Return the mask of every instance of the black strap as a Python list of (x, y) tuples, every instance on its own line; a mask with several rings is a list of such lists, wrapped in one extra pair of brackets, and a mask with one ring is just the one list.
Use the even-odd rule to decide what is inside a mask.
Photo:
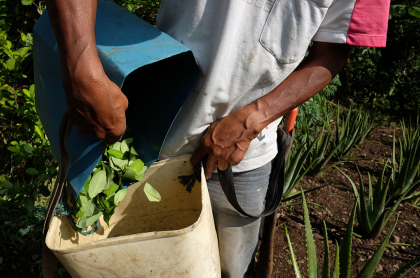
[(264, 217), (273, 213), (280, 204), (282, 198), (283, 192), (285, 173), (285, 159), (287, 151), (292, 142), (292, 136), (288, 133), (279, 128), (278, 131), (278, 137), (277, 141), (278, 147), (278, 155), (274, 158), (265, 201), (265, 210), (259, 215), (251, 215), (244, 211), (239, 204), (236, 195), (234, 184), (232, 169), (230, 166), (224, 171), (218, 170), (218, 176), (223, 190), (230, 204), (240, 213), (249, 217)]
[(48, 211), (45, 220), (43, 230), (43, 239), (42, 262), (42, 273), (45, 278), (53, 278), (58, 277), (58, 273), (57, 260), (55, 256), (51, 250), (47, 247), (45, 243), (45, 239), (49, 229), (50, 223), (54, 215), (54, 211), (60, 199), (63, 189), (65, 185), (68, 172), (70, 167), (71, 161), (69, 153), (66, 144), (71, 132), (72, 124), (68, 116), (68, 111), (66, 110), (64, 114), (60, 125), (59, 134), (59, 150), (60, 154), (59, 163), (59, 171), (54, 187), (51, 199), (48, 207)]

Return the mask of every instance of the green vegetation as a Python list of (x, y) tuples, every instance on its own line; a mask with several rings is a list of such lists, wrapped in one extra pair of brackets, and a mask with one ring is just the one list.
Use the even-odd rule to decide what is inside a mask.
[[(333, 278), (350, 278), (352, 245), (354, 218), (355, 218), (357, 203), (355, 204), (348, 222), (345, 235), (339, 248), (337, 241), (336, 243), (336, 250), (332, 275)], [(307, 277), (312, 278), (321, 277), (320, 274), (317, 259), (317, 253), (306, 201), (304, 194), (302, 189), (301, 194), (303, 202), (307, 259)], [(398, 221), (397, 219), (387, 234), (384, 240), (368, 262), (367, 262), (362, 270), (357, 274), (356, 278), (373, 277), (375, 270), (381, 259)], [(324, 220), (324, 257), (322, 278), (330, 278), (330, 262), (331, 258), (329, 249), (328, 236), (326, 225)], [(293, 249), (293, 247), (287, 229), (286, 224), (283, 224), (290, 253), (293, 269), (296, 277), (298, 278), (302, 277)], [(411, 261), (396, 271), (391, 277), (403, 277), (407, 272), (420, 263), (420, 257)]]
[[(108, 147), (98, 164), (85, 184), (77, 199), (77, 210), (74, 215), (77, 219), (76, 227), (83, 231), (87, 231), (89, 226), (96, 222), (100, 216), (104, 215), (104, 220), (109, 226), (109, 221), (116, 209), (127, 193), (127, 189), (124, 189), (123, 181), (127, 181), (129, 185), (138, 181), (142, 181), (147, 168), (139, 158), (133, 146), (133, 138), (127, 138), (121, 142), (117, 142), (112, 146)], [(161, 197), (159, 193), (151, 185), (147, 183), (144, 188), (144, 192), (150, 201), (160, 201)]]

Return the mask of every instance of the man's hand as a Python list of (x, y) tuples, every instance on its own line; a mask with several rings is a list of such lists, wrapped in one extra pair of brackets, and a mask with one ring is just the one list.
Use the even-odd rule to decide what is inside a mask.
[(220, 170), (226, 170), (229, 165), (234, 166), (240, 163), (244, 157), (252, 140), (257, 136), (259, 132), (253, 131), (254, 126), (247, 126), (247, 120), (253, 116), (252, 107), (248, 106), (238, 110), (234, 113), (223, 118), (211, 124), (206, 133), (201, 140), (199, 145), (193, 154), (190, 160), (191, 163), (194, 167), (203, 157), (208, 156), (205, 166), (205, 175), (207, 180), (211, 177), (214, 167), (217, 165)]
[(66, 93), (66, 97), (68, 106), (69, 116), (71, 120), (80, 130), (84, 134), (92, 134), (100, 139), (104, 139), (104, 143), (109, 146), (118, 141), (119, 141), (126, 127), (126, 123), (125, 112), (128, 106), (128, 100), (116, 84), (109, 80), (104, 72), (96, 76), (87, 75), (82, 78), (67, 78), (63, 77), (63, 83)]

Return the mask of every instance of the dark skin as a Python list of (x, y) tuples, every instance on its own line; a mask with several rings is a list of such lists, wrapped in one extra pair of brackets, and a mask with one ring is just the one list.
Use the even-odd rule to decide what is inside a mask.
[[(101, 139), (105, 139), (105, 144), (110, 145), (118, 141), (126, 126), (125, 112), (128, 106), (127, 99), (115, 83), (109, 80), (102, 67), (96, 48), (94, 29), (96, 13), (96, 0), (46, 0), (49, 14), (57, 39), (60, 52), (62, 71), (62, 80), (66, 95), (71, 120), (77, 125), (82, 133), (90, 133)], [(349, 46), (342, 44), (315, 42), (309, 55), (294, 72), (272, 91), (263, 97), (241, 108), (229, 115), (211, 124), (191, 158), (191, 164), (195, 165), (204, 157), (208, 155), (205, 171), (206, 179), (210, 177), (215, 166), (222, 170), (226, 170), (229, 165), (233, 166), (239, 164), (242, 160), (251, 143), (265, 127), (276, 119), (286, 114), (312, 97), (329, 84), (343, 66), (348, 56)]]

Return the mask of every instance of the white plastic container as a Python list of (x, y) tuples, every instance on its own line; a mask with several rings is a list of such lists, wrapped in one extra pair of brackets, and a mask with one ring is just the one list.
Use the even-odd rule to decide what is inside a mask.
[[(46, 238), (46, 243), (66, 268), (72, 277), (173, 277), (212, 278), (221, 277), (217, 238), (215, 230), (207, 186), (202, 171), (202, 183), (196, 182), (190, 194), (178, 181), (178, 176), (192, 174), (192, 168), (189, 162), (189, 155), (159, 162), (151, 166), (147, 172), (143, 183), (134, 184), (128, 188), (128, 193), (115, 212), (110, 221), (110, 227), (100, 218), (100, 227), (96, 232), (86, 237), (75, 232), (71, 227), (66, 217), (54, 217)], [(161, 202), (149, 202), (143, 191), (143, 185), (147, 180), (162, 196)]]

